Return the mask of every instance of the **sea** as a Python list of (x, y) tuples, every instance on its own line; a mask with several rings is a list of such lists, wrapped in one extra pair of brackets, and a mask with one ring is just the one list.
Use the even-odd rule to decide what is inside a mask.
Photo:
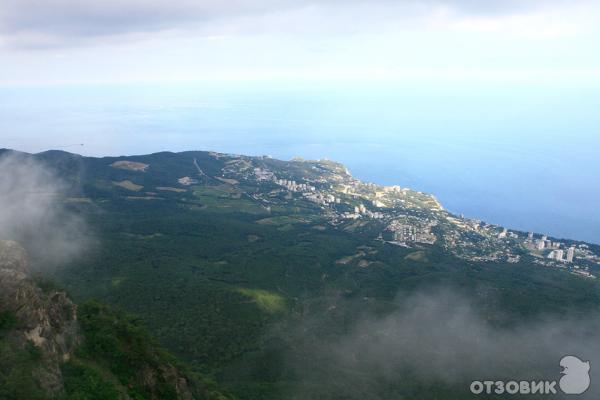
[(363, 180), (386, 185), (398, 185), (434, 194), (449, 211), (514, 229), (547, 234), (553, 237), (576, 239), (600, 244), (600, 87), (579, 82), (495, 83), (486, 82), (432, 83), (272, 82), (195, 82), (160, 84), (8, 86), (0, 87), (0, 146), (31, 152), (58, 149), (91, 156), (143, 154), (162, 151), (206, 150), (249, 155), (269, 155), (276, 158), (331, 159), (345, 164), (353, 175)]

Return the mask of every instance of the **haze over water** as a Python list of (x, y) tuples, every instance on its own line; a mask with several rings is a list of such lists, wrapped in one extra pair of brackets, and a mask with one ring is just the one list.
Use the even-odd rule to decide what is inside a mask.
[(434, 83), (349, 85), (287, 84), (197, 84), (190, 85), (71, 86), (5, 87), (0, 89), (0, 146), (33, 152), (55, 149), (96, 156), (141, 154), (160, 151), (209, 150), (289, 159), (296, 156), (311, 159), (329, 158), (344, 163), (357, 178), (382, 184), (395, 184), (435, 194), (449, 211), (511, 228), (600, 243), (600, 113), (600, 87), (583, 85), (522, 84), (440, 85)]

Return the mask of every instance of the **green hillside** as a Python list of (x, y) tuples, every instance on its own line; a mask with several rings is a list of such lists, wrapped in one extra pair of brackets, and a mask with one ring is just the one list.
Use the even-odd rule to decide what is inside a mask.
[[(523, 232), (515, 232), (515, 237), (498, 240), (499, 227), (466, 220), (446, 212), (433, 196), (402, 188), (386, 188), (357, 181), (339, 164), (329, 161), (281, 161), (263, 157), (246, 157), (205, 152), (168, 153), (116, 158), (87, 158), (60, 152), (48, 152), (33, 156), (55, 170), (70, 186), (63, 194), (66, 207), (85, 218), (95, 245), (80, 259), (53, 272), (52, 276), (83, 308), (82, 325), (92, 338), (83, 350), (81, 362), (75, 361), (67, 366), (67, 376), (85, 375), (86, 384), (99, 386), (100, 376), (87, 362), (114, 333), (104, 330), (112, 317), (127, 332), (139, 329), (117, 315), (106, 314), (102, 305), (85, 302), (93, 298), (130, 312), (168, 350), (191, 366), (192, 372), (208, 376), (238, 399), (377, 399), (468, 398), (468, 378), (428, 379), (406, 370), (404, 382), (397, 382), (375, 369), (367, 371), (354, 362), (338, 364), (325, 349), (353, 334), (364, 321), (385, 319), (403, 308), (403, 300), (424, 292), (437, 293), (443, 288), (469, 300), (478, 316), (493, 329), (506, 329), (540, 317), (574, 317), (599, 310), (600, 290), (592, 276), (599, 270), (598, 247), (564, 239), (561, 246), (574, 246), (581, 261), (576, 271), (573, 265), (552, 264), (534, 254)], [(126, 364), (135, 354), (101, 353), (114, 377), (124, 379), (137, 366)], [(134, 339), (143, 346), (148, 336)]]

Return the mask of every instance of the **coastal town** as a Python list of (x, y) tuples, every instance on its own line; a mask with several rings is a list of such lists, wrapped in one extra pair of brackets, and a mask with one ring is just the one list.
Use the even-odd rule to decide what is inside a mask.
[[(551, 238), (546, 235), (522, 232), (455, 215), (445, 210), (434, 196), (399, 186), (384, 186), (363, 182), (353, 177), (343, 165), (328, 160), (308, 161), (297, 159), (287, 162), (275, 160), (267, 156), (259, 157), (245, 157), (215, 153), (215, 157), (228, 159), (218, 181), (249, 186), (249, 196), (268, 210), (279, 203), (286, 205), (292, 203), (300, 209), (311, 210), (333, 227), (344, 230), (377, 232), (373, 239), (397, 246), (413, 248), (438, 245), (461, 259), (472, 261), (519, 263), (524, 257), (541, 266), (563, 270), (584, 278), (595, 279), (594, 269), (600, 267), (600, 257), (585, 243)], [(180, 179), (180, 185), (194, 184), (194, 178), (185, 177)]]

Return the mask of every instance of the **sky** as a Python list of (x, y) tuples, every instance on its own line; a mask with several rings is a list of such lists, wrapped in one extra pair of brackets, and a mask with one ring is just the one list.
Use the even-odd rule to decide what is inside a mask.
[(102, 0), (0, 0), (0, 85), (18, 85), (185, 81), (328, 80), (354, 81), (359, 80), (434, 80), (441, 83), (459, 80), (600, 82), (600, 2), (593, 0), (325, 0), (318, 1), (298, 0)]

